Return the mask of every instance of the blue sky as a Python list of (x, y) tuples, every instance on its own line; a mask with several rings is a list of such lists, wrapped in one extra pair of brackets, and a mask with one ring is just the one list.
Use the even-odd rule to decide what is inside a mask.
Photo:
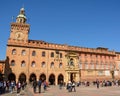
[[(31, 24), (30, 25), (30, 30), (29, 39), (36, 40), (44, 40), (44, 41), (52, 43), (65, 44), (76, 46), (92, 48), (102, 47), (109, 48), (109, 50), (114, 50), (118, 52), (120, 52), (120, 6), (120, 0), (0, 0), (0, 60), (5, 59), (6, 53), (6, 49), (7, 41), (9, 37), (10, 33), (10, 24), (11, 22), (15, 22), (16, 17), (19, 13), (20, 9), (24, 4), (25, 12), (26, 10), (26, 15), (28, 19), (27, 23)], [(12, 16), (14, 16), (14, 20), (12, 20)]]

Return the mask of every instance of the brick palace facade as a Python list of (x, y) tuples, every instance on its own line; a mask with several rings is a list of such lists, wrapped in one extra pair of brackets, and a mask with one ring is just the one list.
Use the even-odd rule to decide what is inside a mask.
[(59, 84), (60, 80), (63, 80), (64, 82), (68, 82), (68, 80), (75, 80), (76, 82), (85, 80), (92, 81), (98, 79), (102, 80), (109, 79), (116, 79), (120, 77), (119, 75), (120, 61), (120, 53), (118, 52), (108, 50), (108, 48), (99, 47), (97, 48), (87, 48), (76, 46), (71, 46), (63, 44), (56, 44), (38, 40), (29, 40), (28, 36), (29, 38), (30, 25), (26, 23), (27, 19), (26, 17), (24, 8), (21, 8), (20, 11), (19, 15), (17, 16), (16, 21), (11, 23), (10, 36), (8, 40), (6, 54), (6, 58), (4, 66), (4, 79), (20, 81), (25, 81), (29, 82), (33, 80), (34, 79), (39, 80), (37, 79), (41, 79), (45, 80), (51, 84)]

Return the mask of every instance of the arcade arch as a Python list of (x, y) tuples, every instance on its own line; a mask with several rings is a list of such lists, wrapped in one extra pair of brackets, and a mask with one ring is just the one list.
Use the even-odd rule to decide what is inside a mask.
[(8, 76), (8, 80), (11, 82), (12, 81), (16, 81), (16, 77), (14, 73), (10, 73)]
[(49, 84), (51, 85), (55, 85), (55, 75), (53, 74), (52, 73), (49, 77)]
[(33, 73), (32, 73), (29, 78), (29, 82), (33, 82), (31, 81), (36, 80), (36, 75)]
[(43, 81), (46, 80), (46, 75), (44, 73), (40, 75), (39, 79)]
[(58, 77), (58, 83), (59, 85), (61, 81), (64, 82), (64, 76), (61, 74), (59, 74)]
[(22, 72), (19, 76), (19, 79), (18, 79), (21, 83), (26, 82), (26, 75), (23, 73)]

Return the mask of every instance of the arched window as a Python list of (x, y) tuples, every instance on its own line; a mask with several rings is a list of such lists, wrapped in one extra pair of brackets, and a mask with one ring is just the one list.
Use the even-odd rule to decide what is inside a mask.
[(54, 57), (54, 52), (51, 52), (51, 57)]
[(54, 62), (51, 62), (51, 63), (50, 67), (53, 68), (54, 66)]
[(35, 65), (35, 61), (32, 61), (31, 67), (35, 67), (36, 63)]
[(59, 66), (59, 68), (62, 68), (62, 63), (60, 63)]
[(45, 51), (42, 52), (42, 57), (45, 57)]
[(11, 66), (15, 66), (15, 61), (13, 59), (11, 62)]
[(21, 54), (24, 55), (26, 55), (26, 51), (24, 50), (22, 50)]
[(43, 69), (45, 66), (45, 62), (43, 61), (41, 66), (42, 66)]
[(25, 67), (26, 63), (25, 65), (25, 61), (22, 61), (21, 63), (21, 67)]
[(12, 51), (12, 55), (15, 55), (16, 53), (16, 49), (13, 49)]
[(32, 53), (32, 56), (36, 56), (36, 52), (34, 50)]

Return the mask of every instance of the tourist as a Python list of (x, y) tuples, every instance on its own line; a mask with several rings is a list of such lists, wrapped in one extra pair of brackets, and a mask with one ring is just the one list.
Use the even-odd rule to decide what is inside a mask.
[(72, 84), (70, 80), (69, 80), (67, 84), (68, 93), (69, 92), (73, 91), (72, 90)]
[(43, 85), (44, 92), (47, 88), (47, 85), (46, 80), (44, 80)]
[(97, 88), (99, 88), (99, 85), (100, 83), (98, 79), (96, 81)]
[(19, 80), (16, 86), (17, 88), (17, 92), (19, 95), (21, 88), (21, 84)]
[(33, 89), (34, 93), (36, 93), (37, 81), (35, 79), (33, 82)]
[(74, 80), (72, 83), (72, 89), (71, 92), (74, 88), (74, 92), (76, 92), (75, 83), (75, 82)]
[(41, 88), (42, 80), (39, 79), (38, 84), (39, 93), (41, 93)]
[(62, 79), (61, 81), (60, 79), (59, 88), (60, 89), (62, 89), (63, 83)]
[(120, 86), (120, 78), (117, 83), (118, 83), (118, 86)]

